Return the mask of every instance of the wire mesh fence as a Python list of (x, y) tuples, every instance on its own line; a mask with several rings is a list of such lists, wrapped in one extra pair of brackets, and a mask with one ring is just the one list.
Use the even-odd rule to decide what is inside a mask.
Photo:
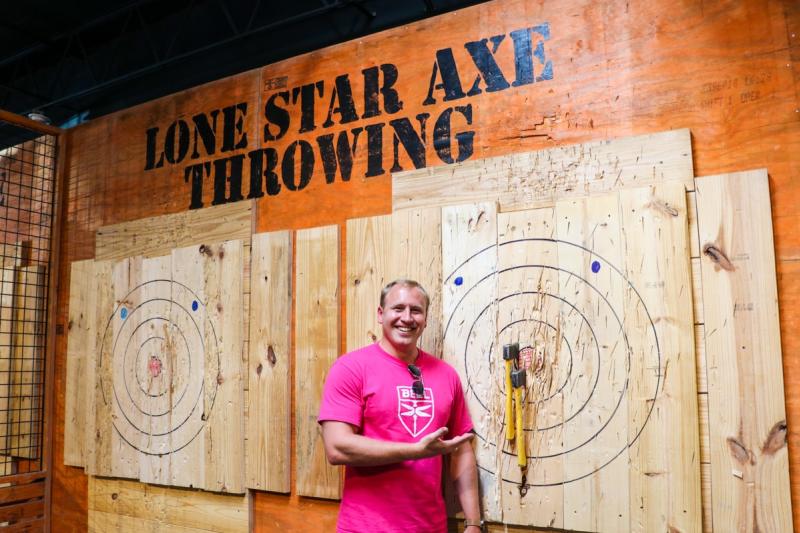
[(42, 471), (44, 388), (49, 273), (56, 173), (56, 136), (42, 135), (0, 120), (0, 260), (2, 268), (0, 275), (0, 476)]

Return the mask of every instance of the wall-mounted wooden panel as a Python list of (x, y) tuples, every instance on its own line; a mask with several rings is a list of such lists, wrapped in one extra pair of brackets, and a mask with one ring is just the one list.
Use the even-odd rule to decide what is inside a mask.
[[(471, 160), (675, 129), (691, 129), (695, 174), (709, 175), (768, 166), (775, 237), (789, 438), (796, 441), (800, 401), (793, 384), (800, 382), (797, 344), (787, 332), (797, 329), (800, 270), (792, 266), (800, 256), (799, 219), (800, 128), (796, 84), (800, 71), (800, 11), (793, 1), (759, 0), (695, 4), (568, 1), (538, 4), (517, 0), (499, 0), (288, 60), (84, 124), (71, 131), (67, 213), (62, 235), (61, 279), (68, 279), (71, 261), (94, 257), (94, 233), (100, 226), (185, 210), (190, 202), (192, 183), (184, 180), (184, 165), (168, 166), (145, 172), (146, 129), (159, 126), (161, 135), (173, 121), (246, 101), (249, 107), (241, 125), (251, 145), (218, 156), (243, 155), (245, 172), (249, 166), (247, 152), (261, 147), (274, 148), (282, 156), (293, 141), (307, 141), (315, 151), (314, 175), (305, 190), (290, 190), (278, 172), (279, 194), (266, 194), (259, 200), (257, 231), (339, 224), (350, 218), (384, 215), (391, 211), (392, 195), (389, 174), (394, 163), (393, 128), (387, 121), (404, 118), (420, 133), (418, 114), (428, 113), (425, 166), (451, 168), (439, 158), (431, 134), (444, 109), (470, 106), (471, 122), (454, 110), (451, 133), (474, 132)], [(540, 39), (545, 57), (553, 63), (553, 79), (496, 92), (487, 92), (484, 81), (479, 82), (480, 94), (444, 103), (441, 90), (434, 90), (435, 104), (424, 106), (437, 50), (451, 50), (465, 93), (479, 74), (463, 44), (505, 34), (495, 56), (509, 84), (515, 79), (512, 31), (545, 23), (549, 23), (549, 40)], [(86, 530), (87, 479), (81, 471), (61, 464), (67, 346), (65, 336), (56, 336), (56, 357), (53, 507), (68, 532)], [(362, 70), (391, 63), (400, 73), (394, 85), (404, 105), (401, 112), (383, 114), (324, 129), (334, 78), (347, 73), (354, 89), (354, 102), (363, 107)], [(361, 131), (351, 179), (326, 182), (316, 137), (333, 134), (333, 146), (344, 131), (352, 142), (354, 128), (383, 124), (381, 174), (365, 178), (367, 131)], [(256, 492), (254, 498), (255, 530), (271, 530), (279, 523), (285, 528), (314, 521), (329, 527), (335, 519), (336, 506)], [(277, 142), (262, 139), (268, 121), (262, 112), (268, 99), (283, 90), (290, 93), (285, 107), (292, 121), (286, 135)], [(301, 104), (290, 100), (293, 89), (320, 81), (325, 82), (325, 97), (315, 100), (315, 130), (300, 133)], [(790, 449), (794, 500), (800, 495), (800, 462)], [(67, 285), (59, 289), (58, 324), (67, 327)], [(213, 196), (214, 176), (203, 178), (205, 206)], [(414, 166), (399, 142), (398, 162), (405, 171)], [(454, 158), (459, 152), (454, 137), (448, 145)], [(184, 163), (210, 162), (213, 157), (202, 156)], [(242, 182), (246, 196), (249, 175)], [(704, 477), (704, 490), (710, 490), (710, 482)], [(335, 111), (334, 124), (342, 117)]]
[(295, 285), (296, 289), (295, 318), (296, 329), (295, 348), (296, 357), (295, 376), (295, 389), (298, 393), (295, 400), (297, 493), (302, 496), (337, 499), (341, 496), (339, 474), (340, 468), (328, 464), (324, 451), (320, 427), (317, 420), (324, 382), (329, 369), (339, 354), (339, 235), (337, 226), (324, 227), (298, 231), (297, 236)]
[(292, 282), (292, 240), (290, 232), (273, 232), (254, 235), (252, 239), (251, 289), (250, 298), (250, 332), (248, 374), (249, 378), (248, 403), (246, 479), (249, 488), (285, 493), (290, 491), (290, 406), (291, 402), (290, 361)]
[(787, 432), (776, 286), (769, 188), (766, 171), (758, 170), (697, 179), (697, 203), (702, 259), (706, 356), (708, 367), (708, 400), (709, 404), (713, 517), (714, 531), (742, 530), (792, 531), (791, 500), (789, 490)]

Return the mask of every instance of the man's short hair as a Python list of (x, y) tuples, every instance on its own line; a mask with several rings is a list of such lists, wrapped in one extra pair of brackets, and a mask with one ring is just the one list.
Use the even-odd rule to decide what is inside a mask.
[(382, 309), (385, 304), (385, 300), (387, 295), (393, 287), (397, 286), (397, 285), (405, 287), (418, 289), (423, 294), (425, 302), (425, 311), (427, 312), (430, 305), (430, 298), (424, 287), (417, 281), (409, 279), (400, 278), (392, 281), (385, 286), (381, 291), (379, 304)]

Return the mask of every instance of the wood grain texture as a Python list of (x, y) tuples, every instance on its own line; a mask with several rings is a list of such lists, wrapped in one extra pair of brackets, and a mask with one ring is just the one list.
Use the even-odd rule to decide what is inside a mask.
[[(700, 531), (702, 522), (696, 364), (694, 341), (694, 322), (689, 296), (691, 292), (690, 251), (686, 197), (683, 186), (675, 183), (663, 183), (644, 188), (623, 190), (619, 193), (625, 246), (626, 278), (638, 292), (639, 302), (630, 297), (633, 290), (627, 290), (626, 323), (642, 323), (646, 313), (658, 343), (650, 347), (658, 351), (659, 373), (657, 397), (647, 418), (630, 424), (629, 440), (637, 444), (631, 448), (631, 480), (637, 480), (630, 496), (632, 512), (631, 530), (655, 530)], [(643, 361), (652, 361), (652, 353), (642, 357), (631, 357), (631, 379), (632, 421), (649, 407), (647, 400), (650, 391), (641, 384), (645, 376), (653, 372)], [(637, 440), (635, 431), (640, 424), (643, 431)]]
[[(795, 111), (800, 105), (796, 88), (800, 66), (800, 8), (791, 0), (749, 0), (733, 3), (610, 2), (600, 3), (578, 0), (540, 4), (516, 0), (491, 2), (284, 61), (89, 122), (70, 130), (69, 194), (62, 236), (61, 279), (68, 279), (70, 262), (94, 256), (94, 233), (100, 226), (186, 210), (190, 191), (179, 166), (143, 173), (146, 128), (167, 126), (172, 120), (247, 100), (249, 108), (243, 124), (251, 145), (237, 153), (243, 155), (260, 145), (257, 140), (264, 126), (263, 102), (277, 90), (269, 82), (285, 77), (290, 89), (324, 79), (327, 92), (336, 76), (347, 73), (352, 81), (360, 78), (362, 69), (386, 62), (396, 65), (401, 74), (395, 86), (404, 104), (404, 117), (434, 110), (428, 122), (429, 136), (437, 113), (453, 104), (473, 106), (473, 123), (454, 122), (457, 131), (475, 131), (473, 159), (690, 127), (696, 176), (768, 166), (772, 195), (787, 412), (790, 443), (800, 437), (799, 348), (791, 333), (800, 327), (800, 275), (796, 266), (800, 251), (797, 228), (800, 223), (800, 125)], [(554, 63), (554, 79), (505, 92), (481, 94), (473, 98), (423, 107), (436, 50), (452, 48), (464, 84), (478, 75), (462, 44), (548, 21), (551, 26), (551, 39), (545, 42), (545, 53)], [(318, 158), (312, 183), (303, 191), (287, 191), (259, 199), (258, 232), (344, 223), (346, 219), (386, 214), (391, 211), (391, 142), (384, 138), (385, 174), (362, 180), (357, 162), (351, 180), (326, 184)], [(67, 532), (86, 531), (87, 477), (78, 469), (63, 466), (60, 458), (64, 420), (66, 336), (56, 335), (56, 357), (53, 510)], [(327, 531), (335, 524), (335, 504), (255, 492), (254, 501), (255, 531), (298, 530), (310, 522)], [(800, 514), (800, 459), (794, 446), (789, 447), (795, 510)], [(510, 39), (507, 35), (497, 54), (504, 72), (513, 72)], [(59, 287), (58, 324), (67, 327), (67, 284)], [(383, 120), (374, 118), (330, 130), (334, 134)], [(443, 166), (429, 140), (427, 166)], [(297, 137), (295, 128), (273, 147), (281, 151)], [(288, 110), (296, 126), (300, 117), (300, 105), (289, 105)], [(327, 100), (317, 106), (318, 126), (325, 117)], [(302, 137), (313, 142), (322, 129)], [(212, 188), (208, 180), (204, 189), (208, 203)]]
[(249, 240), (252, 229), (252, 202), (241, 202), (211, 207), (201, 210), (165, 215), (101, 227), (97, 231), (95, 260), (118, 259), (140, 255), (149, 257), (168, 254), (172, 249), (204, 242), (220, 242), (226, 240)]
[(730, 530), (792, 531), (782, 365), (769, 189), (766, 170), (697, 178), (697, 201), (704, 299), (706, 356), (708, 365), (708, 389), (712, 480), (713, 522), (715, 531)]
[[(73, 262), (70, 275), (70, 293), (68, 331), (67, 366), (67, 382), (72, 383), (79, 383), (82, 376), (86, 376), (87, 371), (88, 351), (94, 344), (90, 337), (95, 334), (93, 324), (89, 322), (90, 315), (86, 302), (90, 296), (90, 291), (85, 290), (94, 280), (94, 260)], [(65, 403), (64, 448), (64, 464), (85, 467), (85, 422), (87, 414), (87, 388), (79, 385), (68, 388)]]
[[(482, 510), (487, 520), (502, 521), (503, 487), (501, 468), (504, 463), (504, 428), (502, 424), (505, 401), (494, 393), (496, 383), (503, 378), (499, 370), (492, 373), (477, 373), (474, 365), (482, 358), (468, 357), (468, 353), (489, 354), (497, 359), (502, 353), (496, 343), (497, 317), (497, 278), (487, 274), (496, 272), (498, 262), (497, 241), (497, 212), (494, 203), (442, 208), (442, 301), (444, 330), (443, 345), (443, 358), (455, 368), (463, 378), (469, 370), (473, 370), (474, 381), (464, 384), (467, 403), (478, 436), (476, 440), (476, 456), (480, 465), (479, 478)], [(470, 335), (470, 326), (480, 313), (481, 323)]]
[(502, 209), (514, 209), (550, 206), (560, 199), (610, 191), (624, 187), (639, 186), (662, 180), (678, 180), (689, 190), (693, 190), (693, 171), (689, 130), (676, 130), (661, 133), (554, 148), (535, 152), (521, 153), (439, 167), (397, 173), (393, 175), (393, 209), (419, 208), (445, 204), (454, 205), (495, 199)]
[(290, 489), (290, 458), (291, 414), (290, 351), (292, 284), (292, 237), (290, 232), (275, 232), (253, 235), (252, 242), (249, 361), (248, 365), (249, 387), (246, 462), (246, 475), (248, 488), (287, 493)]
[(296, 490), (299, 495), (333, 499), (340, 498), (340, 469), (329, 464), (325, 455), (321, 435), (321, 429), (317, 421), (324, 382), (328, 371), (339, 355), (339, 238), (337, 225), (297, 231), (296, 242), (296, 288), (295, 319), (296, 328), (295, 349), (296, 356), (295, 391), (302, 391), (295, 400), (296, 454)]
[(138, 483), (134, 481), (102, 478), (91, 476), (89, 480), (88, 511), (89, 515), (89, 531), (100, 533), (111, 532), (147, 531), (171, 533), (234, 532), (248, 532), (249, 518), (247, 496), (226, 495), (185, 489), (175, 489)]

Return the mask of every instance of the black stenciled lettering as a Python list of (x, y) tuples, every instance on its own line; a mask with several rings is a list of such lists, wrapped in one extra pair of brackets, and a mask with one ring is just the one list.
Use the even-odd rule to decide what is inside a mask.
[(228, 158), (222, 158), (214, 161), (214, 195), (211, 204), (216, 205), (238, 201), (243, 199), (241, 186), (244, 155), (235, 155)]
[[(181, 120), (177, 120), (170, 125), (166, 132), (165, 141), (164, 154), (168, 162), (172, 164), (181, 162), (185, 157), (188, 151), (190, 138), (189, 128), (185, 121)], [(177, 145), (177, 155), (176, 152), (176, 143)]]
[(184, 180), (187, 184), (191, 179), (191, 196), (189, 209), (198, 209), (204, 206), (202, 198), (203, 192), (203, 180), (205, 176), (210, 175), (211, 171), (211, 162), (204, 162), (187, 166), (184, 170)]
[(365, 129), (367, 133), (367, 171), (365, 174), (365, 178), (373, 177), (384, 174), (383, 161), (383, 133), (384, 123), (367, 125)]
[[(552, 61), (545, 58), (544, 41), (550, 38), (549, 24), (545, 23), (531, 28), (526, 28), (509, 32), (514, 45), (515, 69), (516, 80), (511, 84), (516, 87), (533, 83), (537, 81), (551, 80), (553, 76)], [(533, 60), (535, 56), (542, 67), (541, 72), (538, 76), (534, 76), (534, 67)], [(540, 35), (543, 39), (538, 42), (534, 50), (533, 46), (532, 33)]]
[(455, 137), (458, 149), (458, 156), (453, 158), (451, 148), (452, 115), (454, 111), (461, 114), (465, 118), (467, 125), (472, 125), (472, 104), (464, 106), (458, 106), (446, 109), (437, 119), (434, 127), (433, 138), (434, 147), (438, 156), (442, 162), (449, 164), (461, 162), (469, 158), (473, 153), (473, 143), (475, 132), (469, 131), (456, 133)]
[(335, 151), (333, 144), (334, 134), (327, 134), (317, 138), (317, 142), (320, 150), (320, 154), (327, 183), (329, 184), (335, 181), (337, 167), (339, 168), (342, 181), (349, 181), (351, 173), (359, 136), (364, 128), (355, 128), (350, 132), (353, 138), (352, 145), (350, 144), (348, 132), (344, 130), (338, 134)]
[[(287, 189), (293, 191), (303, 190), (308, 184), (313, 174), (315, 161), (313, 148), (307, 141), (299, 140), (290, 144), (284, 153), (282, 161), (282, 176), (283, 182)], [(295, 156), (298, 146), (300, 150), (299, 181), (295, 182)]]
[(196, 159), (201, 156), (198, 151), (198, 136), (202, 142), (206, 155), (213, 155), (216, 151), (216, 140), (217, 118), (219, 114), (219, 110), (215, 110), (210, 113), (212, 119), (211, 123), (204, 112), (191, 117), (194, 124), (193, 149), (191, 156), (192, 159)]
[(247, 135), (244, 129), (244, 118), (247, 113), (247, 103), (243, 102), (222, 109), (224, 119), (222, 152), (224, 152), (247, 147)]
[(248, 155), (250, 162), (250, 190), (247, 197), (249, 199), (264, 197), (264, 191), (262, 188), (262, 177), (264, 178), (267, 194), (271, 196), (277, 195), (281, 189), (280, 179), (275, 171), (278, 161), (278, 152), (273, 148), (267, 148), (251, 151)]
[(322, 98), (324, 90), (324, 81), (317, 81), (317, 82), (293, 88), (292, 91), (292, 103), (295, 104), (299, 96), (301, 105), (301, 112), (299, 133), (304, 133), (316, 129), (315, 118), (315, 103), (317, 95)]
[(420, 132), (418, 135), (411, 122), (410, 119), (404, 117), (390, 121), (389, 124), (394, 129), (393, 142), (393, 165), (390, 172), (397, 172), (403, 170), (402, 166), (399, 163), (399, 145), (402, 144), (411, 160), (414, 167), (418, 169), (426, 167), (426, 122), (430, 115), (427, 113), (417, 114), (416, 118), (420, 125)]
[(358, 116), (356, 111), (348, 74), (339, 75), (335, 80), (335, 85), (332, 92), (326, 120), (322, 125), (326, 129), (334, 124), (333, 117), (334, 112), (340, 115), (339, 124), (346, 124), (358, 120)]
[(472, 86), (467, 93), (468, 96), (473, 96), (481, 93), (480, 84), (482, 78), (485, 83), (487, 92), (495, 92), (504, 90), (510, 87), (494, 57), (501, 42), (505, 39), (505, 35), (497, 35), (490, 38), (492, 45), (491, 51), (489, 48), (487, 39), (465, 43), (465, 46), (479, 72)]
[[(383, 95), (383, 108), (386, 113), (391, 114), (399, 112), (403, 107), (403, 103), (400, 99), (397, 90), (393, 88), (398, 79), (398, 68), (393, 64), (381, 64), (380, 67), (372, 67), (362, 70), (364, 78), (364, 112), (361, 117), (362, 119), (375, 117), (381, 114), (379, 99)], [(379, 68), (383, 75), (383, 85), (379, 87)]]
[[(272, 94), (265, 105), (264, 114), (266, 121), (263, 132), (264, 142), (273, 141), (280, 139), (286, 134), (290, 123), (290, 116), (287, 110), (279, 105), (277, 101), (279, 98), (283, 100), (284, 104), (288, 104), (289, 95), (289, 91), (283, 91)], [(278, 126), (277, 134), (272, 132), (271, 126)]]
[(148, 170), (162, 167), (164, 163), (164, 154), (162, 150), (159, 155), (158, 161), (156, 161), (156, 150), (159, 127), (154, 127), (146, 130), (146, 162), (144, 170)]
[[(435, 90), (443, 90), (445, 95), (443, 101), (451, 101), (466, 97), (463, 91), (456, 63), (451, 49), (447, 48), (436, 51), (436, 60), (433, 65), (427, 96), (422, 105), (430, 105), (436, 103), (436, 99), (432, 96)], [(441, 82), (437, 83), (438, 76), (441, 75)]]

